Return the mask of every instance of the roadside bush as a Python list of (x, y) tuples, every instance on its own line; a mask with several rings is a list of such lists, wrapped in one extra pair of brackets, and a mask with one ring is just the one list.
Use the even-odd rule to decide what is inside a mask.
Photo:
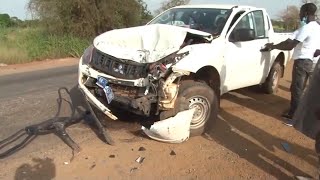
[(47, 59), (52, 58), (75, 57), (80, 57), (86, 47), (91, 43), (89, 38), (80, 38), (70, 35), (55, 35), (47, 33), (44, 29), (38, 28), (8, 28), (4, 29), (0, 29), (0, 41), (4, 43), (0, 43), (0, 63), (11, 64), (30, 62), (30, 61)]
[(112, 29), (126, 27), (136, 26), (144, 23), (152, 17), (150, 12), (147, 10), (147, 6), (143, 0), (71, 0), (30, 0), (29, 6), (29, 10), (33, 13), (35, 17), (38, 17), (48, 32), (56, 34), (73, 34), (82, 37), (92, 37)]

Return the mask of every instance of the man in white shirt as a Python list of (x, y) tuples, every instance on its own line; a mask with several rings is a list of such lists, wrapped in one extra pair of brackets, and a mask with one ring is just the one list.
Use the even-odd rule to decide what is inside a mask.
[(315, 61), (314, 55), (315, 51), (319, 48), (320, 36), (320, 25), (315, 20), (315, 14), (317, 10), (317, 6), (312, 3), (307, 3), (300, 7), (300, 17), (301, 21), (304, 25), (297, 30), (294, 34), (292, 38), (287, 39), (287, 40), (275, 45), (272, 43), (265, 44), (267, 45), (265, 46), (271, 50), (275, 49), (286, 50), (290, 50), (294, 49), (293, 57), (294, 65), (292, 75), (292, 81), (290, 89), (291, 91), (291, 100), (290, 107), (289, 111), (283, 114), (282, 116), (291, 120), (296, 110), (307, 81), (312, 74)]

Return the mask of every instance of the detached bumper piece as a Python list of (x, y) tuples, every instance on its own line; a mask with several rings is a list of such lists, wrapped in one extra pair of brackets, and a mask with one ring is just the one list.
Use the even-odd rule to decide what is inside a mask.
[(176, 116), (169, 118), (168, 119), (156, 122), (148, 130), (147, 128), (142, 126), (142, 129), (146, 135), (147, 135), (152, 139), (162, 142), (171, 143), (181, 143), (188, 140), (190, 135), (190, 126), (191, 122), (195, 109), (189, 109), (191, 110), (186, 110), (178, 113)]

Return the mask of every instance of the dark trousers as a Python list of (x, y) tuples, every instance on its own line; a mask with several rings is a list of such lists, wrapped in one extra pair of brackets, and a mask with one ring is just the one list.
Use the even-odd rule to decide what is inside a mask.
[(318, 156), (318, 170), (319, 180), (320, 178), (320, 133), (318, 133), (315, 139), (315, 149)]
[(296, 59), (298, 60), (294, 60), (294, 62), (292, 74), (292, 81), (290, 89), (291, 91), (291, 100), (290, 109), (288, 113), (291, 117), (293, 116), (298, 106), (305, 87), (309, 78), (311, 78), (312, 73), (314, 68), (313, 67), (313, 61), (309, 59)]

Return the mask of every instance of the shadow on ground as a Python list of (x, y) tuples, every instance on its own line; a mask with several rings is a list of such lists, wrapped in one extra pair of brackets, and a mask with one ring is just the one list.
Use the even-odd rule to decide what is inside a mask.
[[(63, 129), (67, 128), (73, 125), (78, 123), (82, 123), (86, 125), (92, 129), (100, 140), (105, 141), (104, 137), (102, 135), (97, 127), (97, 125), (92, 116), (87, 116), (88, 109), (87, 103), (83, 95), (80, 91), (77, 85), (76, 85), (70, 89), (63, 87), (58, 89), (56, 102), (57, 104), (57, 111), (55, 115), (51, 118), (43, 121), (43, 122), (29, 126), (18, 131), (9, 137), (5, 139), (0, 141), (0, 159), (8, 157), (21, 150), (31, 143), (35, 139), (40, 135), (44, 135), (52, 133), (56, 134), (58, 136), (72, 148), (74, 149), (78, 149), (77, 145), (71, 146), (69, 145), (75, 143), (67, 143), (66, 138), (65, 138), (60, 135), (64, 133), (58, 132), (56, 126), (52, 124), (55, 122), (64, 122), (68, 121)], [(137, 137), (143, 136), (139, 132), (140, 125), (143, 122), (149, 122), (148, 119), (119, 110), (115, 111), (115, 115), (120, 119), (115, 121), (110, 119), (99, 111), (93, 106), (92, 107), (104, 128), (116, 131), (117, 130), (125, 129), (125, 130), (130, 132)]]
[(279, 89), (284, 90), (282, 91), (290, 92), (290, 88), (286, 87), (282, 85), (279, 85)]
[[(286, 174), (283, 170), (287, 171), (294, 175), (310, 176), (291, 164), (273, 154), (276, 148), (282, 150), (281, 143), (286, 141), (282, 139), (274, 137), (265, 131), (254, 126), (243, 119), (235, 116), (229, 113), (222, 109), (220, 109), (220, 115), (217, 122), (215, 123), (215, 127), (209, 128), (207, 129), (214, 129), (214, 131), (210, 130), (207, 130), (205, 138), (208, 138), (215, 141), (236, 154), (241, 158), (246, 160), (267, 173), (279, 179), (292, 179), (292, 177)], [(316, 167), (317, 164), (316, 157), (313, 151), (305, 148), (297, 144), (288, 143), (292, 150), (291, 154), (300, 158), (307, 162)], [(246, 134), (244, 135), (249, 136), (259, 142), (260, 145), (257, 144), (245, 137), (240, 134)]]
[(14, 179), (17, 180), (41, 180), (50, 180), (55, 178), (56, 174), (56, 168), (53, 159), (47, 158), (45, 159), (35, 158), (31, 160), (33, 161), (32, 165), (30, 164), (22, 164), (16, 171)]
[(262, 114), (266, 116), (272, 117), (280, 121), (283, 121), (282, 117), (281, 119), (281, 114), (288, 109), (283, 109), (283, 107), (289, 107), (289, 100), (286, 99), (276, 95), (270, 94), (264, 94), (260, 92), (257, 89), (253, 88), (244, 88), (246, 89), (242, 89), (225, 94), (222, 98), (237, 104), (244, 107), (248, 108)]

